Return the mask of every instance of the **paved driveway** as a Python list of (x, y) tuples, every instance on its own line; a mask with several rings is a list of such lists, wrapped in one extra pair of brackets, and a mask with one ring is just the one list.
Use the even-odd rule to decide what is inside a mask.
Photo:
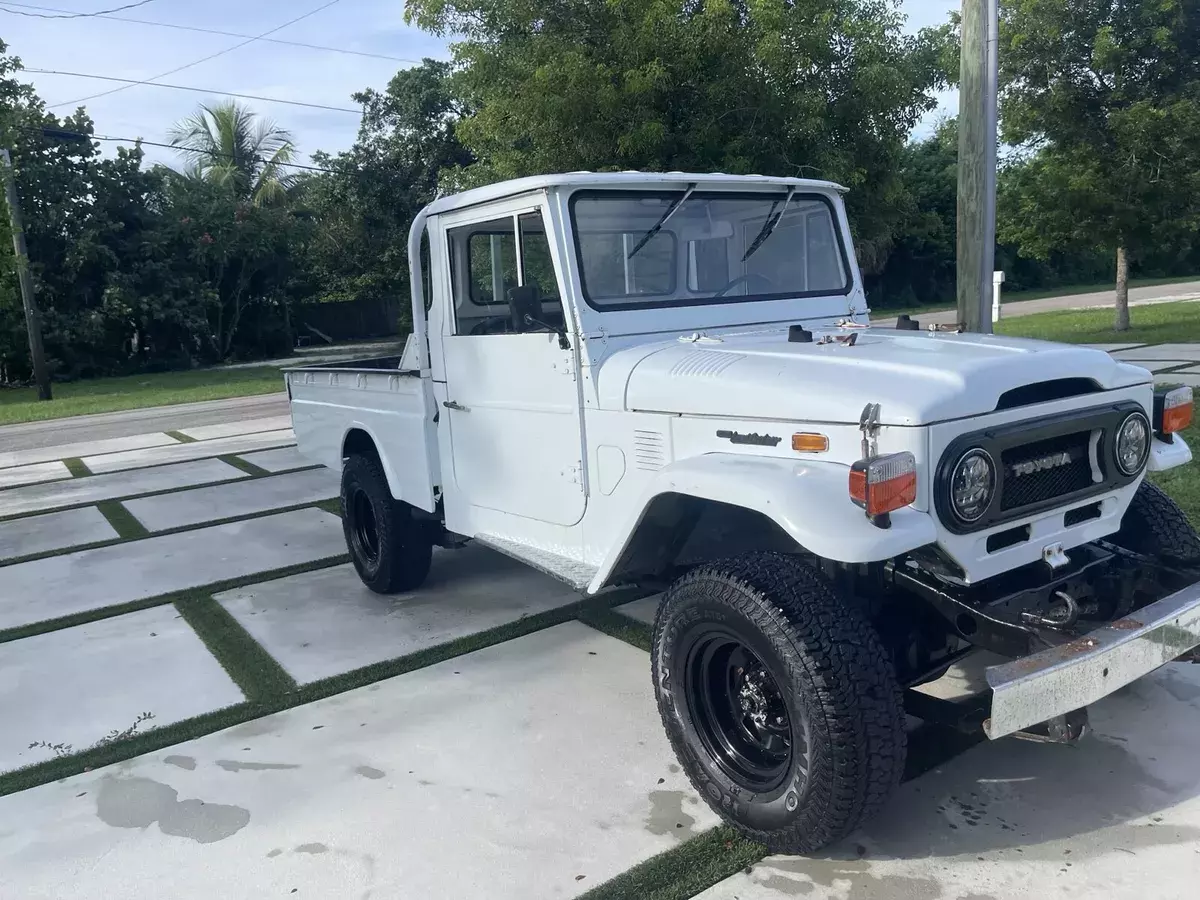
[[(1095, 734), (1072, 749), (1007, 741), (969, 749), (914, 723), (909, 781), (884, 816), (821, 859), (769, 859), (740, 872), (745, 847), (711, 832), (718, 823), (675, 766), (655, 712), (644, 645), (657, 598), (620, 595), (583, 607), (566, 587), (480, 547), (437, 552), (428, 584), (416, 593), (384, 598), (364, 590), (345, 558), (333, 475), (299, 457), (285, 421), (268, 417), (186, 425), (183, 437), (139, 434), (59, 450), (0, 447), (0, 795), (0, 897), (574, 897), (642, 897), (652, 884), (688, 876), (705, 898), (1016, 898), (1037, 895), (1145, 898), (1194, 897), (1191, 875), (1200, 869), (1200, 774), (1200, 668), (1175, 664), (1095, 707)], [(1165, 351), (1174, 370), (1195, 364)]]

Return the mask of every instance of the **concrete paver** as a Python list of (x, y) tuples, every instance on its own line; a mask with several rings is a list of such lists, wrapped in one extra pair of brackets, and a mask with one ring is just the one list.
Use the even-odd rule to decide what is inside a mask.
[(73, 547), (118, 538), (118, 534), (96, 507), (85, 507), (79, 509), (56, 512), (14, 520), (0, 522), (0, 560), (9, 559)]
[(72, 477), (70, 471), (65, 464), (59, 461), (46, 462), (11, 468), (0, 469), (0, 489), (64, 479)]
[(1181, 900), (1196, 897), (1195, 875), (1200, 869), (1200, 786), (1194, 754), (1200, 743), (1200, 666), (1174, 664), (1091, 707), (1094, 734), (1074, 749), (1007, 739), (982, 745), (904, 786), (880, 818), (818, 859), (776, 857), (699, 895), (702, 900), (775, 900), (802, 895), (806, 900), (954, 898), (1021, 900), (1028, 898), (1102, 897), (1106, 900)]
[(125, 501), (125, 508), (151, 532), (161, 531), (310, 503), (339, 496), (339, 482), (337, 477), (324, 468), (243, 481)]
[(126, 471), (8, 489), (0, 493), (0, 517), (20, 515), (159, 491), (167, 491), (199, 485), (246, 478), (246, 473), (217, 459), (207, 459), (139, 470)]
[[(167, 445), (177, 443), (176, 439), (162, 432), (124, 437), (7, 451), (0, 454), (0, 469), (78, 457)], [(0, 429), (0, 440), (9, 445), (12, 430), (16, 425)]]
[(655, 710), (645, 653), (578, 623), (572, 622), (357, 690), (300, 707), (111, 767), (0, 798), (0, 870), (14, 896), (69, 900), (102, 896), (285, 897), (478, 898), (497, 900), (575, 896), (716, 823), (716, 818), (693, 794), (672, 758)]
[(287, 429), (292, 427), (291, 416), (289, 414), (263, 418), (242, 420), (194, 427), (178, 430), (184, 435), (198, 441)]
[(1179, 360), (1185, 363), (1189, 361), (1200, 362), (1200, 343), (1168, 343), (1127, 350), (1117, 351), (1112, 354), (1116, 358), (1129, 361), (1150, 360)]
[(241, 588), (217, 595), (217, 599), (298, 682), (305, 683), (408, 654), (577, 601), (579, 595), (564, 584), (483, 547), (471, 545), (461, 550), (435, 550), (429, 580), (415, 592), (384, 597), (365, 588), (350, 564)]
[(152, 432), (166, 432), (199, 425), (286, 414), (290, 409), (281, 374), (279, 393), (129, 410), (25, 423), (0, 427), (0, 445), (11, 451), (25, 451), (61, 445), (142, 436)]
[(653, 625), (659, 604), (662, 598), (662, 594), (654, 594), (629, 603), (616, 607), (616, 611), (649, 625)]
[(1166, 372), (1155, 375), (1155, 384), (1162, 384), (1185, 385), (1195, 388), (1200, 388), (1200, 374), (1184, 374), (1177, 372)]
[(1153, 373), (1157, 373), (1166, 370), (1174, 369), (1191, 365), (1191, 361), (1187, 360), (1161, 360), (1159, 361), (1126, 359), (1122, 361), (1131, 365), (1135, 365), (1144, 368)]
[(310, 467), (316, 464), (302, 455), (296, 446), (290, 446), (276, 449), (237, 454), (239, 459), (253, 464), (267, 471), (275, 473)]
[(1132, 349), (1144, 345), (1137, 343), (1108, 343), (1106, 344), (1088, 344), (1082, 345), (1093, 349), (1097, 349), (1109, 352)]
[(57, 556), (4, 567), (0, 585), (0, 630), (11, 628), (289, 566), (332, 557), (344, 552), (340, 518), (316, 508), (302, 510)]
[(0, 730), (0, 771), (7, 771), (55, 757), (57, 751), (40, 743), (65, 746), (59, 752), (80, 752), (115, 732), (124, 732), (146, 713), (152, 715), (137, 726), (141, 732), (243, 701), (244, 696), (173, 606), (166, 605), (7, 643), (0, 655), (0, 704), (4, 725)]
[(294, 433), (289, 428), (281, 430), (166, 446), (135, 450), (95, 457), (84, 457), (83, 462), (96, 474), (238, 453), (244, 451), (283, 446), (295, 443)]

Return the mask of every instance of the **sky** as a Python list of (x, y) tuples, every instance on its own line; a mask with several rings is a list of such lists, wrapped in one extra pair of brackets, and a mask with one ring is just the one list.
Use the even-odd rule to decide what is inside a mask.
[[(188, 0), (151, 0), (140, 7), (112, 14), (123, 18), (215, 29), (254, 37), (309, 12), (313, 14), (270, 35), (273, 39), (319, 45), (388, 57), (384, 59), (259, 41), (232, 50), (245, 39), (101, 18), (46, 19), (17, 14), (13, 11), (51, 15), (111, 9), (137, 0), (0, 0), (0, 37), (26, 67), (142, 80), (226, 50), (222, 55), (160, 79), (164, 83), (200, 87), (213, 93), (193, 93), (143, 85), (129, 86), (76, 76), (23, 73), (42, 97), (60, 115), (72, 112), (81, 98), (123, 87), (119, 92), (85, 101), (98, 135), (166, 142), (169, 126), (194, 112), (199, 103), (217, 100), (223, 91), (353, 109), (352, 94), (369, 86), (382, 90), (395, 72), (426, 57), (449, 58), (446, 42), (404, 24), (402, 0)], [(358, 115), (255, 100), (245, 102), (293, 133), (302, 160), (315, 150), (336, 152), (354, 143)], [(910, 30), (941, 23), (959, 3), (952, 0), (902, 0)], [(914, 134), (927, 133), (939, 116), (954, 110), (955, 96), (940, 97), (940, 111), (926, 117)], [(177, 165), (180, 159), (174, 151), (147, 147), (148, 159)]]

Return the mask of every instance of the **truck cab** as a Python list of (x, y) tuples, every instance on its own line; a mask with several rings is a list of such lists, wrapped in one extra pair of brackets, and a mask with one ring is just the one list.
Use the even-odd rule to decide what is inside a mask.
[[(1199, 540), (1181, 512), (1144, 475), (1191, 461), (1180, 431), (1191, 421), (1191, 390), (1156, 391), (1149, 372), (1087, 348), (921, 327), (905, 316), (896, 328), (871, 327), (840, 186), (814, 180), (716, 174), (574, 173), (508, 181), (436, 200), (415, 217), (409, 241), (413, 328), (402, 357), (286, 373), (300, 451), (343, 474), (343, 521), (352, 558), (365, 584), (383, 592), (417, 589), (428, 570), (431, 547), (480, 542), (567, 581), (589, 596), (621, 583), (666, 590), (655, 629), (654, 685), (669, 737), (693, 780), (722, 815), (774, 848), (796, 851), (821, 847), (863, 820), (900, 777), (905, 704), (995, 738), (1040, 727), (1050, 739), (1077, 739), (1088, 703), (1200, 645)], [(913, 692), (978, 648), (1012, 660), (987, 670), (988, 690), (972, 704), (936, 708)], [(848, 753), (830, 727), (852, 726), (856, 765), (823, 782), (811, 774)], [(829, 799), (843, 776), (855, 801), (843, 809)], [(821, 691), (830, 677), (845, 681), (845, 690)]]

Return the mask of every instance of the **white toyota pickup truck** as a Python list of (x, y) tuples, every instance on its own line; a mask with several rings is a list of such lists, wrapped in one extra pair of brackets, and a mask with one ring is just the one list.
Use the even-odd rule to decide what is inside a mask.
[[(652, 676), (666, 735), (701, 796), (723, 817), (778, 852), (811, 852), (845, 835), (887, 801), (905, 766), (905, 712), (999, 738), (1017, 733), (1065, 743), (1084, 732), (1087, 705), (1200, 646), (1200, 540), (1174, 502), (1144, 475), (1191, 462), (1180, 432), (1192, 419), (1191, 389), (1155, 390), (1150, 373), (1089, 348), (930, 329), (902, 316), (897, 328), (870, 327), (840, 187), (823, 181), (714, 174), (574, 173), (514, 180), (438, 199), (416, 216), (409, 238), (413, 330), (402, 357), (287, 372), (295, 432), (303, 454), (342, 473), (344, 535), (362, 581), (379, 593), (417, 590), (428, 572), (432, 546), (477, 541), (567, 581), (589, 596), (621, 583), (665, 590), (653, 631)], [(1007, 658), (986, 670), (987, 691), (963, 701), (938, 700), (918, 690), (978, 647)]]

